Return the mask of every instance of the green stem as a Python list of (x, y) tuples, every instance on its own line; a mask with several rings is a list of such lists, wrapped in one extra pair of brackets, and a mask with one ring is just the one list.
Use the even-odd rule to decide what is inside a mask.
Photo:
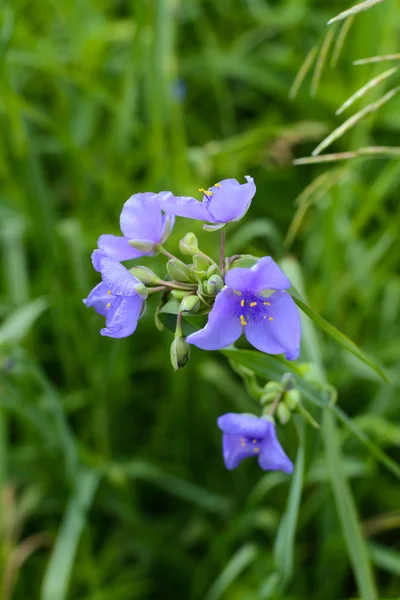
[(175, 259), (181, 261), (179, 262), (183, 262), (178, 258), (174, 255), (168, 251), (161, 245), (158, 245), (155, 247), (156, 251), (157, 251), (165, 256), (170, 259)]
[(172, 289), (176, 289), (184, 291), (193, 291), (197, 289), (197, 284), (180, 284), (174, 281), (173, 282), (169, 281), (160, 280), (160, 283), (162, 283), (163, 287), (171, 288)]
[(223, 278), (224, 272), (224, 256), (225, 236), (225, 231), (223, 228), (221, 231), (220, 249), (219, 262), (219, 267)]

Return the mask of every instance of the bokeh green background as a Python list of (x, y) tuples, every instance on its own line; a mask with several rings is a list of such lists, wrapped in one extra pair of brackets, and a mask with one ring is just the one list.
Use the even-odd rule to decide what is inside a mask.
[[(293, 167), (292, 158), (309, 155), (319, 140), (344, 119), (333, 116), (336, 109), (354, 91), (387, 65), (351, 66), (354, 59), (399, 51), (399, 2), (388, 0), (355, 17), (335, 67), (324, 64), (318, 93), (311, 98), (309, 75), (296, 98), (289, 101), (289, 89), (308, 51), (325, 37), (327, 20), (348, 6), (345, 2), (238, 0), (14, 0), (0, 4), (0, 232), (1, 236), (0, 369), (1, 600), (116, 600), (153, 599), (257, 600), (270, 597), (284, 600), (360, 598), (328, 477), (326, 458), (318, 433), (314, 433), (296, 531), (285, 552), (294, 551), (294, 568), (283, 589), (274, 590), (274, 541), (287, 500), (290, 478), (260, 471), (251, 460), (232, 473), (223, 468), (216, 418), (225, 411), (254, 409), (254, 404), (223, 355), (193, 350), (189, 366), (175, 374), (169, 363), (170, 332), (160, 333), (153, 324), (154, 298), (135, 335), (122, 341), (100, 337), (101, 318), (81, 303), (97, 280), (89, 259), (100, 233), (117, 233), (121, 205), (134, 192), (167, 190), (192, 195), (222, 178), (254, 176), (258, 190), (246, 219), (227, 230), (228, 251), (297, 258), (310, 305), (384, 365), (392, 382), (381, 384), (375, 374), (325, 336), (319, 339), (329, 382), (338, 388), (338, 402), (372, 441), (394, 458), (399, 460), (400, 260), (399, 159), (380, 159)], [(398, 482), (354, 437), (339, 429), (342, 465), (353, 493), (366, 543), (359, 550), (372, 562), (379, 592), (369, 598), (398, 599), (400, 566), (400, 490)], [(375, 144), (399, 145), (400, 103), (396, 98), (333, 145), (333, 150), (342, 151)], [(168, 243), (172, 252), (188, 228), (198, 234), (204, 251), (216, 255), (220, 235), (203, 232), (200, 224), (179, 221)], [(298, 210), (305, 217), (291, 248), (283, 243), (291, 221)], [(290, 457), (295, 458), (297, 441), (292, 423), (281, 434)], [(383, 95), (382, 86), (355, 107)], [(159, 257), (151, 264), (162, 275), (163, 262)]]

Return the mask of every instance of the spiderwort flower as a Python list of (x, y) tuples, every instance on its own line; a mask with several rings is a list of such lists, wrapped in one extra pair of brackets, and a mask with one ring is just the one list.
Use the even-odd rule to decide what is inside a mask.
[(244, 459), (257, 456), (260, 467), (264, 470), (280, 470), (289, 474), (293, 472), (293, 463), (286, 455), (277, 438), (274, 423), (270, 419), (256, 417), (255, 415), (227, 413), (217, 419), (218, 427), (223, 431), (223, 455), (225, 466), (230, 470), (237, 468)]
[(169, 192), (162, 192), (158, 194), (147, 192), (133, 195), (124, 204), (120, 218), (120, 226), (123, 236), (117, 236), (109, 234), (101, 235), (98, 241), (98, 247), (101, 251), (117, 261), (122, 261), (153, 254), (156, 246), (163, 243), (168, 237), (174, 225), (174, 217), (162, 213), (161, 206), (161, 200), (173, 195)]
[(101, 335), (116, 338), (126, 337), (135, 332), (145, 299), (137, 292), (141, 292), (145, 286), (122, 265), (97, 249), (92, 255), (93, 264), (96, 270), (100, 271), (103, 281), (97, 285), (83, 301), (86, 306), (93, 306), (96, 312), (106, 317), (106, 327), (100, 330)]
[(247, 183), (241, 184), (235, 179), (225, 179), (206, 190), (202, 188), (198, 190), (203, 193), (202, 203), (191, 197), (176, 197), (171, 194), (162, 196), (161, 199), (161, 206), (166, 213), (174, 215), (204, 221), (213, 224), (213, 226), (204, 226), (210, 229), (218, 229), (228, 222), (240, 220), (247, 211), (254, 196), (256, 191), (256, 187), (252, 177), (246, 176)]
[[(290, 281), (271, 257), (263, 257), (251, 268), (235, 268), (228, 271), (225, 278), (225, 286), (217, 296), (213, 307), (209, 314), (207, 325), (199, 331), (187, 336), (187, 342), (206, 350), (217, 350), (228, 346), (236, 341), (244, 330), (247, 340), (258, 350), (271, 354), (284, 354), (289, 361), (298, 358), (300, 350), (301, 324), (298, 310), (292, 298), (284, 290), (291, 286)], [(268, 291), (278, 290), (268, 296), (264, 295)]]

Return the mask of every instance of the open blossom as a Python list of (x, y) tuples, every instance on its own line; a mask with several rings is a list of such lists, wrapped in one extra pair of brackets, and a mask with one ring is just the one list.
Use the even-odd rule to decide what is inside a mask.
[(124, 338), (135, 332), (144, 302), (143, 297), (138, 294), (138, 290), (143, 287), (140, 281), (136, 278), (122, 265), (97, 249), (92, 255), (93, 265), (101, 273), (102, 282), (97, 285), (83, 301), (86, 306), (93, 306), (96, 312), (106, 317), (106, 327), (100, 330), (101, 335), (116, 338)]
[(271, 354), (284, 354), (289, 361), (298, 358), (300, 351), (301, 323), (298, 310), (291, 296), (284, 291), (291, 286), (290, 281), (271, 257), (263, 257), (251, 268), (235, 268), (228, 271), (225, 278), (226, 285), (217, 296), (213, 307), (209, 315), (207, 324), (203, 329), (188, 336), (187, 342), (205, 350), (218, 350), (235, 342), (243, 332), (250, 343), (259, 350)]
[[(120, 226), (123, 236), (118, 236), (107, 234), (100, 236), (98, 243), (98, 247), (101, 251), (117, 261), (123, 261), (154, 253), (155, 246), (161, 244), (166, 240), (174, 225), (174, 217), (162, 213), (161, 206), (161, 199), (172, 195), (169, 191), (158, 194), (147, 192), (133, 195), (124, 204), (120, 218)], [(130, 241), (135, 243), (135, 247), (131, 245)]]
[(247, 183), (241, 184), (235, 179), (225, 179), (206, 190), (200, 189), (203, 194), (203, 199), (201, 202), (191, 197), (176, 197), (171, 194), (165, 194), (161, 199), (161, 207), (169, 214), (198, 220), (213, 224), (218, 228), (228, 222), (239, 220), (245, 215), (256, 192), (256, 188), (253, 178), (246, 176)]
[(244, 459), (257, 456), (260, 467), (264, 470), (279, 470), (290, 474), (293, 470), (293, 463), (286, 455), (277, 438), (274, 424), (271, 420), (257, 417), (253, 415), (228, 413), (218, 418), (217, 423), (223, 434), (223, 455), (225, 466), (229, 469), (235, 469)]

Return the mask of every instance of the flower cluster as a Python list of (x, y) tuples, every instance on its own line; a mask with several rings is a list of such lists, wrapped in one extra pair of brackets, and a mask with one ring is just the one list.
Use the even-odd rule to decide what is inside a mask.
[[(299, 357), (301, 328), (298, 310), (292, 298), (286, 291), (291, 285), (289, 280), (270, 256), (257, 259), (236, 255), (232, 257), (224, 257), (225, 232), (221, 231), (221, 247), (218, 263), (200, 250), (196, 236), (192, 233), (186, 234), (179, 244), (181, 255), (192, 258), (190, 264), (172, 255), (163, 245), (172, 230), (176, 216), (203, 221), (205, 230), (214, 231), (224, 228), (227, 223), (241, 219), (247, 211), (256, 192), (254, 180), (246, 175), (246, 183), (240, 184), (236, 179), (225, 179), (207, 189), (200, 189), (202, 201), (189, 197), (178, 197), (169, 192), (135, 194), (125, 202), (120, 217), (121, 236), (107, 234), (99, 237), (97, 249), (92, 254), (93, 267), (100, 273), (102, 280), (83, 302), (105, 318), (105, 327), (100, 330), (101, 335), (117, 338), (129, 336), (135, 331), (149, 294), (162, 292), (160, 307), (156, 317), (159, 324), (161, 312), (176, 314), (176, 328), (171, 350), (171, 360), (174, 368), (182, 367), (188, 361), (190, 345), (206, 350), (218, 350), (233, 344), (243, 333), (251, 345), (259, 351), (271, 354), (284, 354), (289, 361)], [(262, 469), (280, 469), (289, 473), (293, 467), (277, 441), (274, 425), (270, 418), (259, 418), (255, 416), (226, 414), (217, 421), (223, 432), (223, 453), (227, 469), (235, 468), (245, 457), (257, 455)], [(128, 268), (120, 263), (158, 253), (164, 254), (168, 258), (165, 277), (160, 277), (148, 268), (138, 265)], [(184, 337), (183, 322), (194, 315), (208, 317), (205, 326)]]

